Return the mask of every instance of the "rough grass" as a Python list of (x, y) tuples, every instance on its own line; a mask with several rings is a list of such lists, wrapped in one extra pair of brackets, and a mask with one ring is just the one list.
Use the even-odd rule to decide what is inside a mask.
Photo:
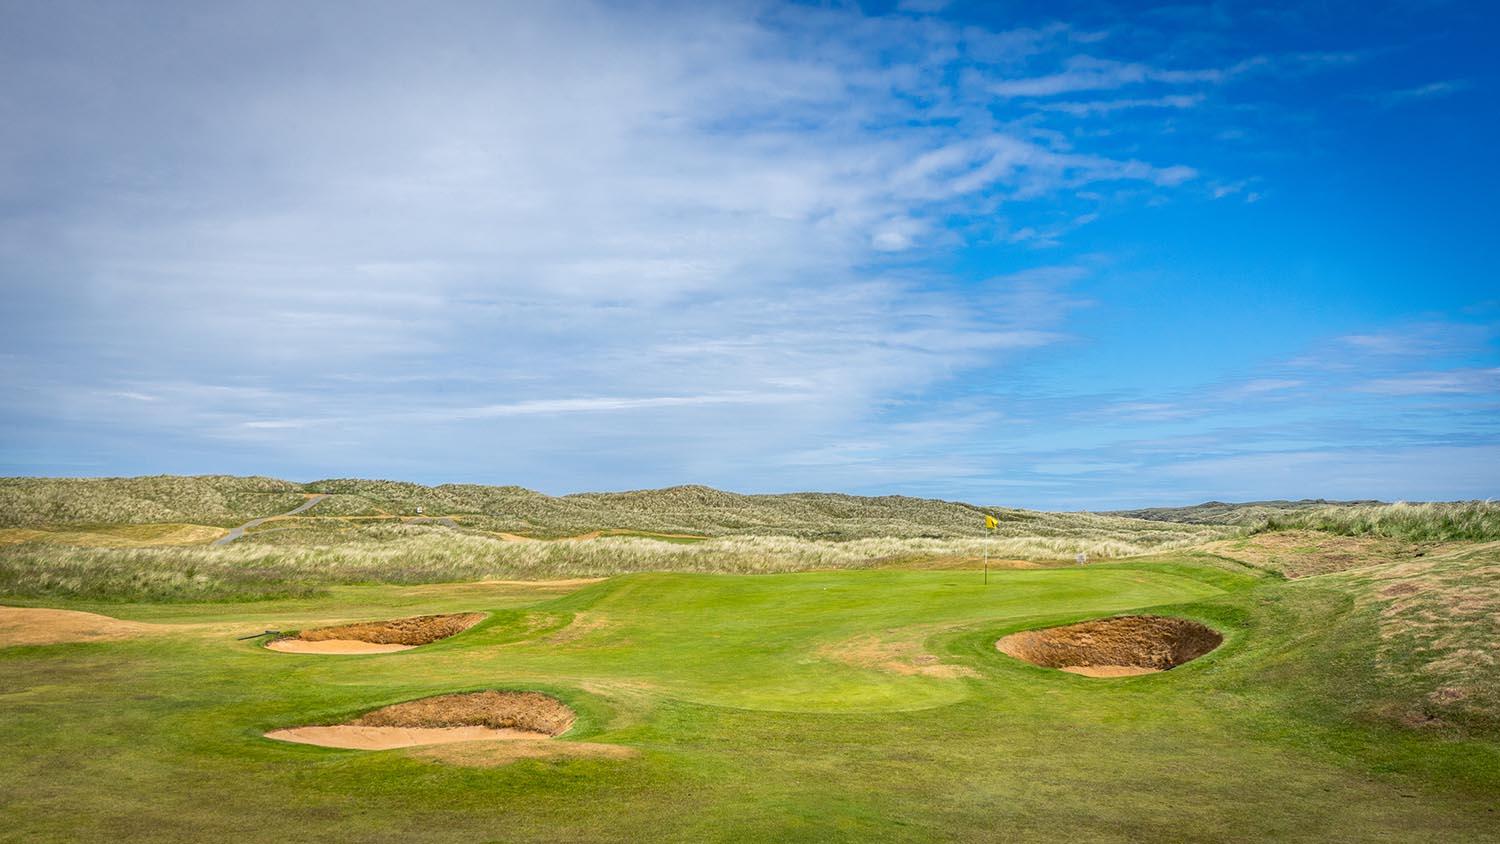
[(1439, 555), (1355, 570), (1321, 579), (1354, 596), (1357, 606), (1375, 616), (1380, 638), (1375, 653), (1377, 668), (1388, 683), (1404, 692), (1391, 698), (1398, 702), (1375, 714), (1404, 725), (1429, 729), (1500, 730), (1500, 656), (1495, 649), (1500, 640), (1500, 543), (1491, 543)]
[(406, 584), (503, 579), (544, 580), (652, 571), (758, 574), (818, 569), (866, 569), (933, 559), (960, 560), (975, 568), (986, 551), (994, 559), (1070, 560), (1081, 552), (1096, 560), (1197, 545), (1205, 535), (1199, 529), (1133, 531), (1081, 530), (1074, 535), (960, 539), (871, 538), (840, 542), (769, 536), (734, 536), (684, 543), (637, 537), (603, 537), (583, 542), (513, 542), (438, 526), (375, 524), (333, 533), (318, 532), (298, 537), (293, 531), (266, 534), (268, 545), (250, 537), (227, 547), (83, 548), (19, 544), (0, 548), (0, 595), (31, 598), (53, 597), (135, 601), (183, 601), (260, 599), (314, 594), (328, 585), (383, 583)]
[(1235, 560), (1291, 578), (1314, 576), (1415, 558), (1441, 547), (1430, 543), (1422, 544), (1378, 536), (1347, 536), (1308, 530), (1262, 532), (1207, 544), (1201, 550)]
[(1437, 502), (1326, 507), (1269, 516), (1259, 528), (1266, 531), (1308, 529), (1349, 536), (1370, 536), (1394, 538), (1412, 542), (1447, 542), (1460, 541), (1483, 542), (1500, 540), (1500, 503), (1485, 501)]
[(46, 530), (30, 528), (0, 528), (0, 546), (23, 543), (34, 543), (91, 547), (137, 547), (159, 545), (193, 545), (209, 543), (227, 533), (223, 528), (201, 525), (163, 523), (106, 526), (92, 529)]
[(291, 510), (303, 502), (301, 485), (265, 477), (200, 476), (196, 477), (153, 476), (134, 478), (0, 478), (0, 527), (21, 527), (131, 525), (151, 523), (185, 523), (230, 527), (256, 517)]
[(1322, 509), (1366, 505), (1379, 505), (1383, 503), (1375, 500), (1345, 501), (1331, 501), (1324, 499), (1304, 499), (1299, 501), (1277, 500), (1231, 503), (1212, 501), (1192, 506), (1145, 508), (1117, 511), (1106, 511), (1106, 515), (1190, 524), (1213, 524), (1260, 527), (1271, 517)]

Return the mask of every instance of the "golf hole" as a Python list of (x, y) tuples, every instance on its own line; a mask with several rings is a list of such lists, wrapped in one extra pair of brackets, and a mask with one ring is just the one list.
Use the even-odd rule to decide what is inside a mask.
[(483, 691), (442, 695), (396, 704), (371, 711), (345, 724), (297, 727), (270, 731), (265, 737), (283, 741), (345, 749), (378, 750), (426, 745), (476, 741), (532, 741), (550, 739), (568, 731), (576, 720), (574, 711), (556, 698), (536, 692)]
[(484, 618), (485, 613), (438, 614), (390, 620), (367, 622), (313, 629), (270, 641), (265, 647), (278, 652), (312, 654), (363, 654), (402, 651), (451, 637), (472, 627)]
[(1000, 639), (996, 644), (997, 649), (1010, 656), (1040, 666), (1093, 677), (1121, 677), (1165, 671), (1193, 660), (1215, 649), (1224, 641), (1220, 633), (1200, 623), (1186, 619), (1157, 616), (1121, 616), (1058, 627), (1018, 632)]

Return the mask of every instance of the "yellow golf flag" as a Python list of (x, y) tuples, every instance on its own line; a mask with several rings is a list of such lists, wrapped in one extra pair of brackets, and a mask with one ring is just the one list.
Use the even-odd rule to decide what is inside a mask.
[(985, 529), (993, 530), (998, 527), (998, 521), (993, 516), (985, 515)]

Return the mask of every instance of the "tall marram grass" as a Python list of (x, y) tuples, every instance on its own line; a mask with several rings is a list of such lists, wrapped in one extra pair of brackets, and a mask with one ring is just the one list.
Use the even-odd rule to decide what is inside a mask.
[(0, 549), (0, 596), (135, 601), (243, 600), (314, 594), (328, 585), (374, 583), (405, 584), (482, 580), (494, 578), (537, 579), (601, 576), (643, 571), (710, 572), (751, 574), (820, 569), (858, 569), (937, 558), (979, 558), (986, 549), (992, 559), (1069, 559), (1081, 552), (1100, 559), (1194, 545), (1205, 540), (1201, 528), (1179, 532), (1156, 530), (1135, 534), (1082, 531), (1075, 536), (950, 539), (874, 538), (846, 541), (807, 540), (792, 537), (736, 536), (682, 544), (638, 538), (604, 538), (583, 542), (511, 542), (429, 526), (371, 526), (352, 537), (321, 545), (260, 545), (249, 543), (223, 547), (75, 548), (41, 545), (18, 545)]
[(1261, 530), (1309, 529), (1350, 536), (1380, 536), (1416, 542), (1479, 541), (1500, 540), (1500, 503), (1489, 501), (1399, 503), (1391, 504), (1329, 507), (1277, 514), (1267, 518)]

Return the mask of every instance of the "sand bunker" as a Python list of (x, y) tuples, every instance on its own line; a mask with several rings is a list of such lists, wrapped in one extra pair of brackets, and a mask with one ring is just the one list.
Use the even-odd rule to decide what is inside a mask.
[(443, 695), (397, 704), (372, 711), (347, 724), (290, 728), (268, 732), (267, 737), (285, 741), (348, 749), (374, 750), (459, 742), (547, 739), (564, 733), (572, 727), (576, 716), (571, 709), (555, 698), (536, 692), (485, 691), (481, 692)]
[(470, 628), (485, 617), (483, 613), (463, 613), (459, 614), (433, 615), (319, 628), (269, 642), (266, 647), (280, 652), (313, 654), (360, 654), (383, 653), (406, 650), (450, 637)]
[(339, 640), (307, 641), (295, 638), (284, 638), (267, 642), (266, 647), (271, 650), (288, 653), (311, 654), (372, 654), (387, 653), (410, 650), (417, 646), (409, 645), (373, 643), (356, 640)]
[(278, 730), (267, 733), (267, 737), (283, 741), (343, 749), (378, 750), (462, 742), (508, 740), (534, 740), (540, 737), (537, 733), (511, 729), (493, 729), (485, 727), (417, 728), (389, 727), (375, 727), (352, 725), (333, 725), (329, 726), (313, 726)]
[(1223, 636), (1207, 626), (1186, 619), (1156, 616), (1122, 616), (1059, 627), (1019, 632), (1003, 638), (996, 643), (997, 649), (1010, 656), (1038, 665), (1092, 677), (1120, 677), (1165, 671), (1206, 654), (1222, 643)]

